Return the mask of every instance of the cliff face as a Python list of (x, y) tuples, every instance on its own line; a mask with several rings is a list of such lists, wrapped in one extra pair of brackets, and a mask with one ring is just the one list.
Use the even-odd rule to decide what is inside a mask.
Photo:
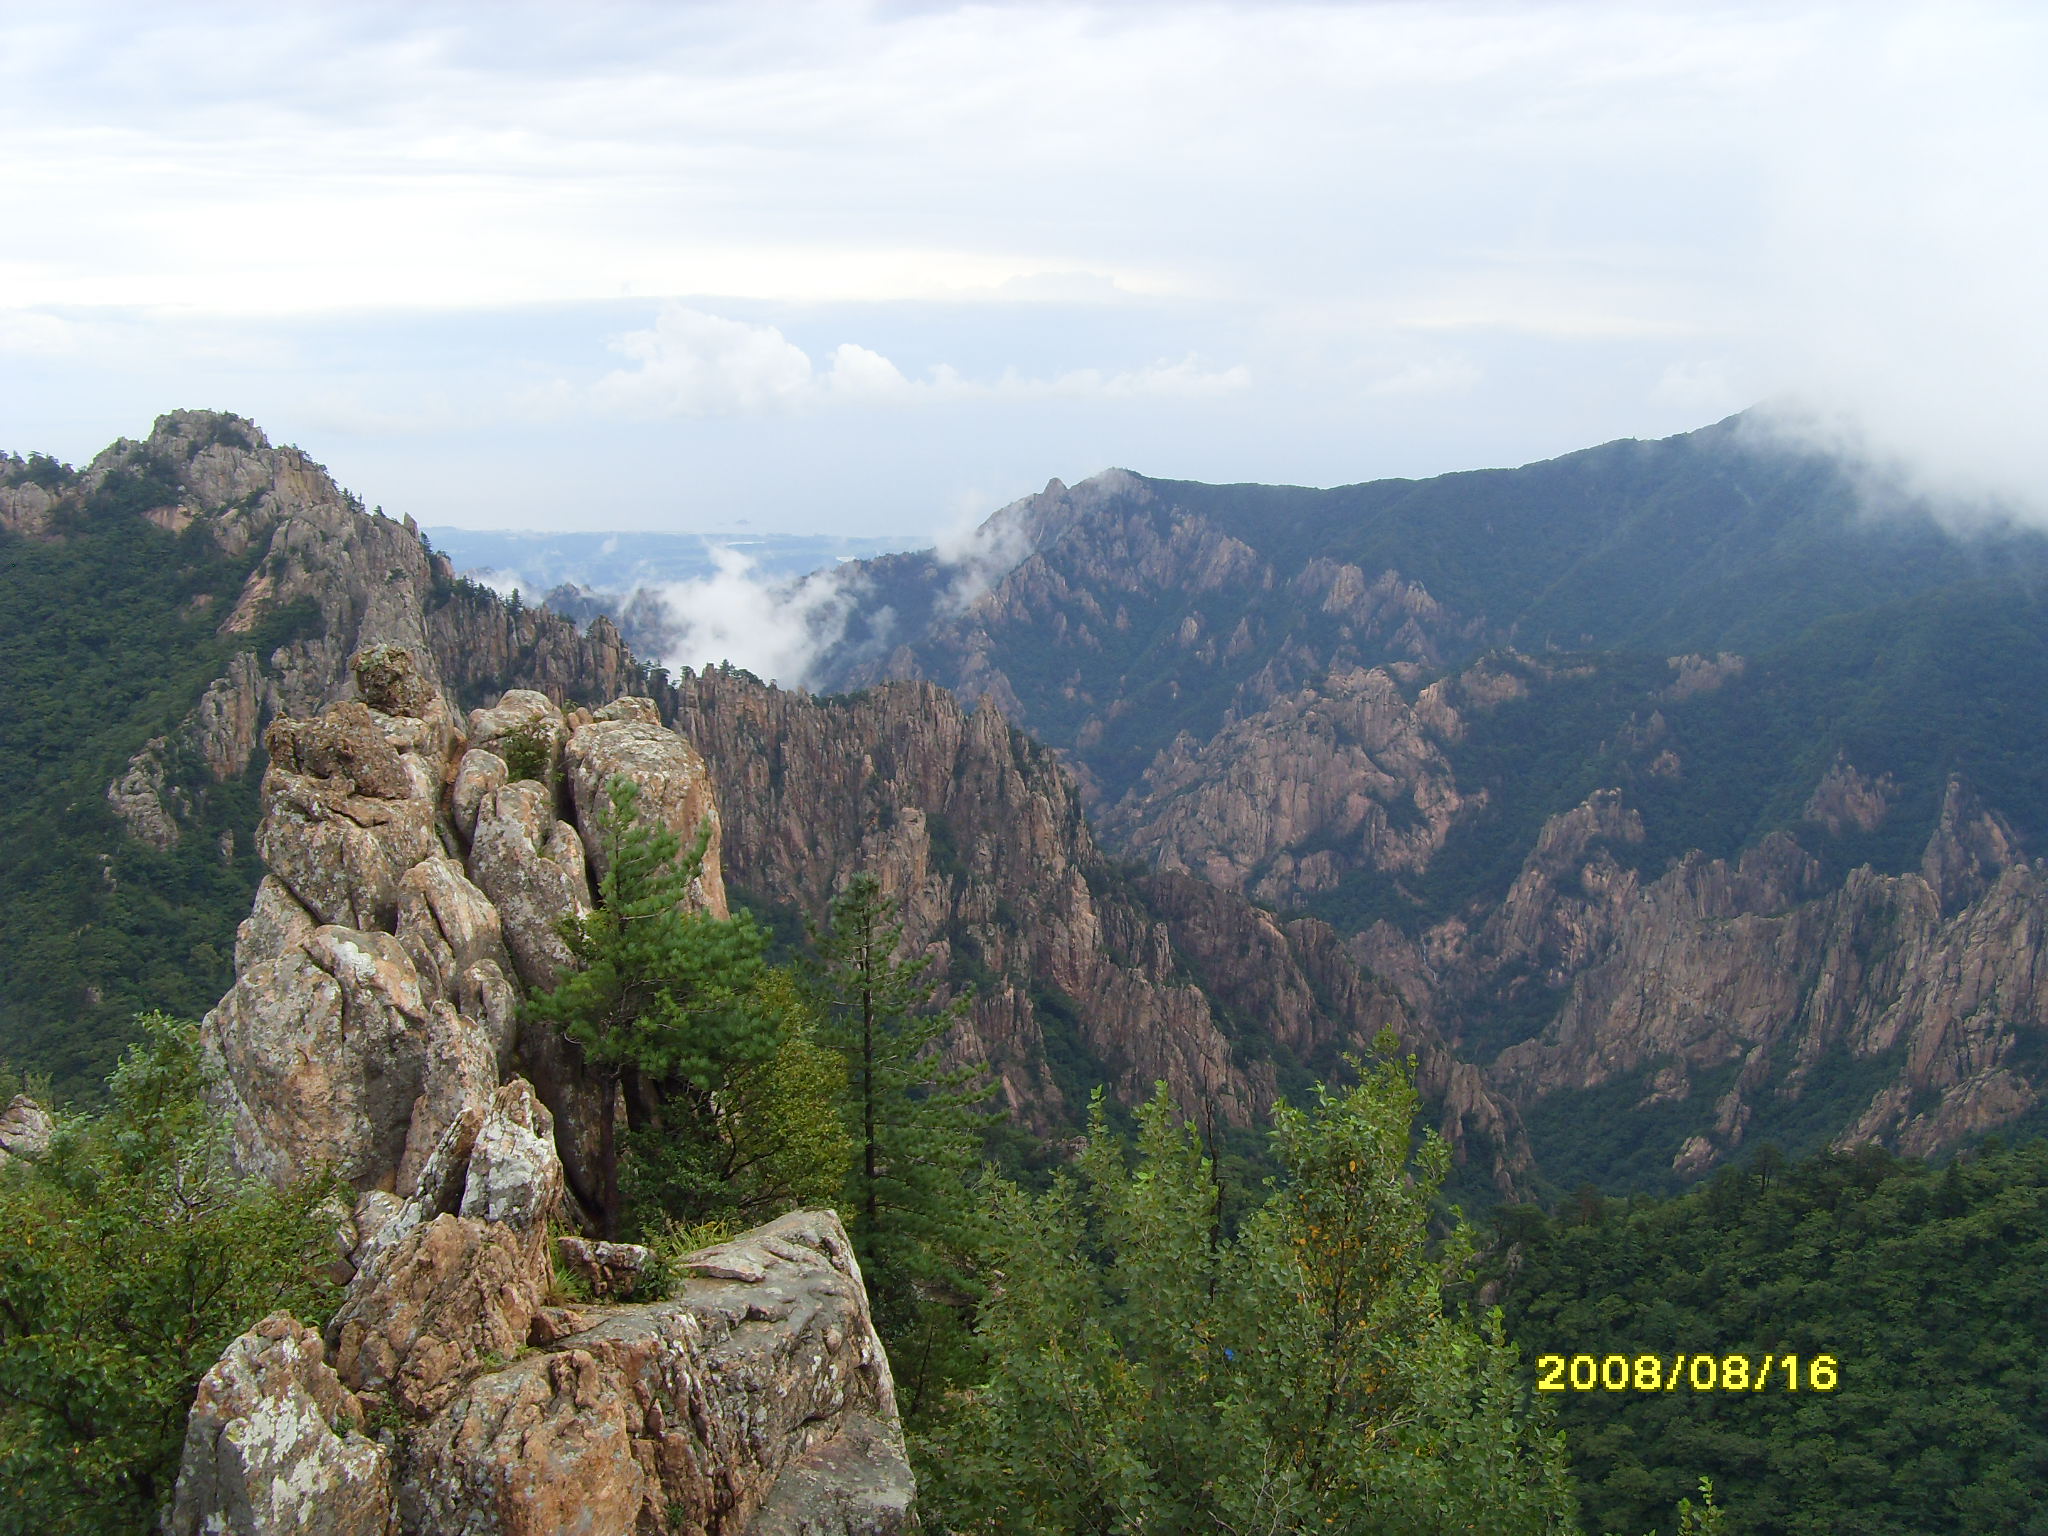
[(878, 561), (827, 683), (914, 676), (985, 694), (1071, 768), (1108, 850), (1330, 923), (1357, 964), (1524, 1114), (1558, 1178), (1688, 1176), (1765, 1137), (1803, 1148), (1858, 1137), (1925, 1152), (2031, 1116), (2048, 1082), (2048, 1021), (2036, 987), (2037, 855), (2048, 842), (2048, 784), (2035, 743), (2048, 673), (2048, 607), (2035, 596), (2048, 542), (2024, 529), (1966, 537), (1911, 509), (1872, 514), (1839, 464), (1770, 444), (1735, 422), (1661, 443), (1619, 444), (1516, 470), (1332, 489), (1189, 485), (1114, 472), (1006, 507), (964, 557)]
[[(1921, 872), (1884, 877), (1863, 866), (1832, 887), (1815, 860), (1788, 837), (1771, 837), (1736, 862), (1692, 857), (1640, 889), (1579, 840), (1547, 877), (1526, 878), (1462, 961), (1464, 983), (1534, 953), (1569, 987), (1557, 1016), (1536, 1036), (1501, 1053), (1493, 1077), (1524, 1103), (1563, 1090), (1640, 1081), (1639, 1107), (1684, 1101), (1710, 1084), (1697, 1128), (1674, 1152), (1673, 1170), (1690, 1176), (1795, 1117), (1803, 1101), (1828, 1094), (1842, 1143), (1872, 1140), (1921, 1156), (2014, 1120), (2040, 1102), (2043, 1047), (2048, 1044), (2048, 882), (2040, 866), (2013, 858), (2007, 830), (1954, 783)], [(1572, 872), (1595, 899), (1561, 896)]]
[[(408, 650), (384, 644), (352, 657), (355, 698), (270, 724), (257, 844), (267, 872), (237, 941), (235, 984), (201, 1026), (241, 1171), (282, 1183), (319, 1167), (355, 1187), (353, 1207), (337, 1210), (337, 1262), (349, 1288), (323, 1332), (277, 1315), (232, 1344), (198, 1390), (172, 1515), (172, 1531), (496, 1532), (888, 1534), (908, 1527), (912, 1492), (887, 1364), (846, 1235), (832, 1213), (796, 1213), (687, 1260), (688, 1282), (647, 1299), (615, 1296), (649, 1271), (646, 1250), (553, 1235), (553, 1223), (582, 1222), (601, 1196), (599, 1088), (569, 1041), (518, 1016), (524, 991), (554, 985), (571, 963), (560, 920), (589, 909), (594, 866), (584, 837), (614, 776), (639, 785), (641, 812), (687, 838), (708, 822), (711, 836), (693, 900), (723, 913), (718, 809), (702, 761), (641, 696), (565, 714), (541, 692), (514, 690), (460, 722)], [(556, 1259), (587, 1274), (598, 1300), (567, 1305), (555, 1282)]]
[(1365, 1051), (1382, 1028), (1394, 1030), (1414, 1053), (1451, 1145), (1505, 1190), (1529, 1165), (1516, 1116), (1452, 1059), (1432, 1025), (1414, 1019), (1391, 990), (1372, 981), (1322, 923), (1281, 924), (1240, 897), (1185, 880), (1131, 879), (1101, 855), (1082, 812), (1080, 791), (1052, 755), (1009, 726), (991, 700), (970, 715), (951, 694), (927, 684), (903, 682), (836, 699), (780, 690), (724, 670), (707, 670), (662, 695), (677, 729), (704, 754), (724, 814), (725, 875), (749, 897), (818, 915), (848, 873), (869, 868), (904, 909), (909, 938), (956, 979), (976, 986), (970, 1015), (949, 1046), (955, 1060), (988, 1067), (1016, 1117), (1046, 1133), (1078, 1124), (1093, 1082), (1134, 1103), (1162, 1080), (1191, 1116), (1214, 1112), (1227, 1126), (1249, 1126), (1285, 1085), (1283, 1070), (1333, 1072), (1343, 1051)]

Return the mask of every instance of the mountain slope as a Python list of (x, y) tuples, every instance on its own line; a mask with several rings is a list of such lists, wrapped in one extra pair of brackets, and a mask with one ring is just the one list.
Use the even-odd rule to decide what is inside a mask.
[(54, 1074), (61, 1088), (84, 1091), (106, 1075), (140, 1007), (198, 1014), (226, 985), (236, 922), (246, 913), (259, 871), (252, 850), (263, 727), (280, 713), (307, 714), (348, 690), (347, 657), (373, 642), (405, 643), (460, 705), (518, 684), (600, 698), (631, 690), (642, 674), (606, 622), (584, 634), (543, 610), (512, 611), (485, 590), (459, 583), (410, 526), (369, 514), (298, 448), (271, 446), (254, 424), (224, 413), (185, 411), (161, 416), (146, 441), (119, 441), (78, 472), (42, 457), (0, 459), (0, 832), (11, 850), (0, 871), (10, 942), (0, 948), (0, 1058)]
[[(740, 889), (787, 923), (818, 916), (849, 871), (873, 866), (905, 901), (914, 940), (931, 948), (958, 987), (979, 984), (971, 1023), (951, 1044), (957, 1058), (990, 1066), (1018, 1123), (1049, 1135), (1078, 1129), (1095, 1085), (1133, 1103), (1167, 1080), (1192, 1114), (1213, 1107), (1219, 1135), (1245, 1135), (1273, 1101), (1391, 1027), (1410, 1041), (1445, 1130), (1479, 1189), (1509, 1191), (1529, 1166), (1518, 1123), (1386, 987), (1373, 983), (1319, 922), (1278, 923), (1239, 897), (1128, 877), (1097, 851), (1066, 771), (992, 710), (973, 713), (929, 685), (819, 701), (724, 671), (670, 681), (639, 666), (603, 617), (583, 632), (543, 609), (517, 608), (454, 575), (408, 526), (366, 512), (297, 449), (275, 448), (239, 417), (184, 411), (161, 418), (147, 442), (116, 444), (79, 475), (43, 461), (9, 461), (0, 578), (55, 594), (6, 637), (17, 666), (0, 699), (46, 760), (10, 758), (17, 830), (50, 850), (5, 895), (16, 942), (0, 954), (0, 1055), (82, 1086), (126, 1041), (129, 1015), (147, 1005), (199, 1013), (227, 987), (236, 928), (256, 888), (257, 783), (268, 765), (264, 727), (354, 695), (348, 658), (372, 644), (404, 646), (428, 690), (459, 711), (523, 685), (566, 705), (646, 693), (709, 759), (726, 819), (725, 863)], [(101, 628), (120, 636), (119, 653), (94, 672)]]
[[(1801, 1013), (1814, 957), (1732, 950), (1734, 972), (1782, 974), (1791, 990), (1748, 985), (1753, 1018), (1729, 1034), (1729, 995), (1660, 962), (1738, 915), (1675, 893), (1687, 870), (1734, 868), (1766, 846), (1807, 873), (1742, 911), (1755, 945), (1783, 917), (1816, 946), (1858, 905), (1851, 881), (1917, 881), (1886, 887), (1889, 942), (1932, 957), (1936, 939), (1903, 914), (1929, 904), (1951, 923), (2048, 843), (2048, 763), (2037, 750), (2048, 686), (2048, 538), (2018, 527), (1952, 533), (1920, 506), (1880, 504), (1847, 466), (1780, 444), (1740, 418), (1660, 443), (1617, 443), (1526, 468), (1320, 490), (1153, 481), (1118, 471), (1005, 508), (982, 534), (979, 569), (903, 555), (868, 565), (865, 604), (825, 669), (832, 681), (914, 675), (988, 697), (1075, 767), (1107, 845), (1164, 871), (1188, 870), (1279, 909), (1322, 917), (1527, 1113), (1545, 1173), (1661, 1183), (1704, 1167), (1751, 1135), (1878, 1135), (1923, 1151), (2035, 1113), (2048, 1008), (2033, 985), (2039, 905), (2015, 872), (2014, 942), (1964, 948), (1995, 975), (1908, 996), (1872, 970), (1830, 1012)], [(1979, 848), (1982, 880), (1960, 895), (1933, 872), (1961, 840)], [(1933, 1048), (1926, 1020), (1954, 1013), (1972, 1044)], [(1804, 1087), (1821, 1056), (1848, 1061), (1817, 1098)], [(1846, 1017), (1893, 1020), (1883, 1030), (1846, 1030)], [(1608, 995), (1642, 999), (1626, 1016), (1598, 1000)]]

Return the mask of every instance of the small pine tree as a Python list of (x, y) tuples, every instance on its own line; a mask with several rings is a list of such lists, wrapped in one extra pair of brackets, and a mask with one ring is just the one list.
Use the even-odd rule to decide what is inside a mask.
[(879, 1325), (889, 1340), (909, 1409), (915, 1413), (930, 1386), (947, 1376), (967, 1342), (966, 1317), (973, 1302), (969, 1260), (976, 1243), (970, 1186), (978, 1155), (979, 1104), (988, 1092), (970, 1087), (972, 1073), (942, 1068), (938, 1043), (966, 1009), (965, 998), (940, 1008), (928, 957), (901, 958), (904, 925), (872, 874), (853, 876), (831, 907), (827, 928), (813, 934), (817, 959), (806, 971), (809, 992), (820, 1019), (820, 1041), (840, 1053), (845, 1063), (844, 1119), (854, 1152), (843, 1196)]
[(623, 1145), (615, 1111), (623, 1087), (637, 1143), (660, 1163), (642, 1196), (681, 1205), (668, 1213), (697, 1223), (728, 1212), (717, 1176), (735, 1157), (738, 1105), (790, 1044), (792, 1021), (764, 1003), (766, 937), (746, 913), (723, 921), (691, 904), (688, 889), (700, 873), (709, 832), (701, 831), (686, 851), (674, 832), (639, 816), (639, 786), (620, 775), (610, 781), (598, 831), (608, 861), (595, 911), (564, 923), (563, 934), (580, 967), (551, 992), (534, 994), (526, 1005), (529, 1019), (557, 1024), (580, 1046), (601, 1090), (599, 1217), (607, 1235), (617, 1235), (622, 1212), (619, 1167)]

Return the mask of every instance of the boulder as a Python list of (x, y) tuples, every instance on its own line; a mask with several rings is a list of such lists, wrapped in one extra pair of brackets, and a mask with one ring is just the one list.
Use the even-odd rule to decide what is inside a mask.
[(594, 874), (601, 881), (609, 867), (599, 819), (608, 804), (607, 784), (620, 775), (639, 786), (639, 809), (642, 819), (673, 831), (686, 850), (701, 831), (709, 834), (701, 871), (691, 890), (698, 906), (723, 919), (728, 913), (720, 862), (720, 821), (709, 774), (703, 759), (690, 744), (637, 709), (628, 710), (629, 718), (605, 718), (609, 711), (642, 704), (651, 712), (651, 701), (620, 700), (570, 737), (565, 759), (577, 824), (590, 855)]
[(474, 1018), (491, 1026), (500, 1071), (509, 1066), (514, 1042), (514, 1011), (499, 994), (513, 964), (503, 941), (499, 911), (453, 859), (437, 854), (408, 869), (399, 880), (396, 934), (414, 965), (429, 996), (452, 1001)]
[(285, 884), (293, 896), (322, 922), (390, 930), (396, 923), (401, 878), (412, 866), (442, 851), (435, 829), (435, 808), (431, 800), (375, 798), (353, 793), (350, 780), (322, 780), (272, 766), (264, 781), (265, 814), (256, 834), (256, 848), (267, 869)]
[(346, 781), (352, 793), (379, 799), (404, 799), (411, 795), (412, 782), (369, 707), (358, 700), (333, 704), (316, 719), (281, 717), (266, 730), (264, 740), (273, 767), (281, 772), (327, 781)]
[(219, 1361), (201, 1380), (190, 1415), (167, 1528), (175, 1536), (396, 1536), (389, 1453), (362, 1433), (363, 1409), (325, 1361), (321, 1337), (285, 1313), (275, 1313), (229, 1345)]
[(433, 1413), (450, 1400), (476, 1371), (511, 1360), (526, 1342), (533, 1315), (545, 1299), (549, 1276), (545, 1262), (535, 1261), (535, 1247), (506, 1225), (443, 1214), (399, 1238), (359, 1272), (329, 1330), (341, 1378), (358, 1392), (375, 1395), (420, 1418)]
[[(420, 1093), (412, 1105), (404, 1150), (396, 1175), (396, 1190), (408, 1199), (422, 1195), (421, 1174), (451, 1127), (467, 1118), (470, 1144), (490, 1109), (498, 1084), (498, 1059), (493, 1043), (484, 1028), (443, 1001), (433, 1003), (423, 1042)], [(467, 1158), (467, 1145), (460, 1155)]]
[(600, 1299), (629, 1296), (638, 1290), (651, 1270), (652, 1258), (650, 1250), (638, 1244), (598, 1241), (571, 1236), (557, 1238), (556, 1251), (564, 1266), (587, 1286), (593, 1297)]
[(244, 969), (226, 997), (202, 1022), (202, 1044), (219, 1069), (220, 1090), (230, 1116), (237, 1167), (281, 1184), (318, 1167), (330, 1167), (360, 1188), (393, 1186), (405, 1150), (413, 1107), (421, 1092), (429, 1011), (410, 960), (394, 936), (327, 924), (313, 929), (280, 953)]
[(34, 1159), (47, 1154), (54, 1132), (54, 1122), (48, 1110), (28, 1094), (15, 1095), (0, 1116), (0, 1165), (15, 1157)]
[[(359, 1270), (329, 1330), (342, 1378), (358, 1390), (380, 1394), (417, 1416), (432, 1413), (476, 1370), (511, 1359), (526, 1341), (533, 1317), (553, 1282), (546, 1227), (562, 1198), (563, 1176), (553, 1145), (553, 1121), (528, 1084), (518, 1078), (500, 1088), (479, 1120), (466, 1115), (452, 1123), (435, 1154), (426, 1159), (415, 1199), (384, 1215), (382, 1227), (358, 1256)], [(435, 1210), (451, 1201), (456, 1169), (462, 1169), (460, 1216)]]
[(557, 1210), (563, 1194), (563, 1172), (555, 1147), (555, 1120), (527, 1082), (516, 1078), (498, 1090), (469, 1157), (461, 1214), (507, 1225), (523, 1233), (540, 1233)]
[(351, 656), (349, 665), (359, 692), (370, 709), (386, 715), (419, 718), (429, 715), (440, 697), (437, 689), (421, 675), (413, 653), (400, 645), (384, 644), (369, 647)]
[(479, 808), (487, 794), (509, 782), (509, 770), (503, 758), (485, 749), (473, 748), (462, 756), (450, 792), (450, 814), (452, 822), (465, 840), (472, 838)]
[(516, 689), (505, 692), (493, 708), (470, 711), (467, 736), (470, 748), (488, 748), (519, 775), (551, 784), (559, 772), (562, 748), (568, 733), (561, 711), (546, 695), (532, 690)]
[(571, 1529), (594, 1536), (650, 1532), (737, 1533), (768, 1529), (811, 1536), (889, 1535), (909, 1529), (914, 1484), (904, 1456), (889, 1367), (873, 1328), (857, 1265), (836, 1215), (800, 1211), (721, 1246), (760, 1272), (758, 1281), (692, 1279), (675, 1298), (647, 1304), (546, 1311), (530, 1334), (540, 1351), (474, 1377), (413, 1435), (398, 1499), (407, 1530), (537, 1533)]

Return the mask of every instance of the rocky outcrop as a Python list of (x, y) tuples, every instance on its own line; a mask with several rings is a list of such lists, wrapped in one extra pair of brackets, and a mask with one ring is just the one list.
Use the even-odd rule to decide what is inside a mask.
[[(274, 1317), (231, 1346), (204, 1386), (190, 1425), (173, 1516), (179, 1531), (488, 1532), (892, 1532), (907, 1529), (912, 1492), (888, 1372), (846, 1236), (830, 1213), (794, 1215), (699, 1257), (679, 1292), (646, 1296), (658, 1273), (646, 1249), (555, 1236), (592, 1185), (597, 1106), (575, 1050), (544, 1026), (518, 1027), (518, 981), (564, 975), (570, 957), (540, 949), (540, 936), (590, 900), (582, 842), (553, 799), (557, 779), (570, 816), (615, 773), (632, 775), (665, 820), (714, 813), (703, 763), (653, 721), (648, 700), (624, 699), (601, 720), (530, 694), (472, 716), (473, 729), (542, 775), (505, 783), (505, 759), (465, 745), (407, 657), (385, 650), (358, 665), (364, 699), (273, 724), (261, 850), (271, 870), (238, 937), (236, 985), (203, 1023), (243, 1169), (282, 1182), (321, 1166), (340, 1170), (360, 1192), (340, 1226), (348, 1291), (322, 1336)], [(464, 779), (496, 781), (476, 799), (465, 861), (452, 802)], [(562, 1255), (599, 1299), (567, 1306), (554, 1287)], [(704, 888), (722, 895), (716, 858), (706, 858)], [(566, 774), (556, 756), (580, 740)]]
[[(520, 1027), (520, 988), (554, 988), (574, 963), (560, 925), (591, 908), (585, 845), (568, 817), (595, 822), (594, 798), (614, 773), (635, 779), (650, 813), (687, 830), (717, 816), (703, 764), (686, 744), (654, 722), (652, 701), (637, 696), (567, 718), (544, 694), (516, 691), (469, 718), (471, 737), (514, 752), (541, 777), (509, 781), (505, 759), (459, 734), (443, 699), (405, 651), (382, 646), (355, 658), (362, 698), (331, 705), (315, 718), (272, 723), (257, 848), (269, 871), (237, 942), (235, 986), (207, 1018), (203, 1038), (218, 1067), (240, 1166), (276, 1180), (322, 1165), (339, 1171), (362, 1191), (416, 1199), (446, 1135), (475, 1124), (504, 1073), (526, 1072), (553, 1115), (579, 1209), (596, 1193), (600, 1107), (576, 1051), (550, 1026)], [(704, 856), (696, 899), (722, 915), (724, 886), (715, 843)]]
[[(61, 537), (66, 523), (110, 478), (139, 475), (172, 488), (175, 500), (144, 515), (168, 529), (202, 528), (221, 555), (247, 566), (247, 578), (218, 631), (238, 647), (174, 733), (146, 744), (109, 787), (109, 802), (134, 835), (163, 848), (174, 843), (191, 811), (190, 795), (180, 801), (170, 764), (191, 759), (216, 781), (246, 772), (267, 724), (279, 717), (310, 718), (353, 694), (388, 716), (422, 718), (430, 693), (461, 704), (523, 686), (554, 698), (606, 699), (638, 690), (644, 676), (608, 619), (593, 620), (587, 632), (543, 609), (510, 610), (490, 593), (461, 584), (410, 523), (369, 513), (298, 448), (272, 446), (255, 424), (225, 413), (180, 410), (159, 417), (148, 439), (115, 443), (78, 476), (43, 486), (0, 464), (0, 523), (32, 537)], [(403, 675), (385, 673), (376, 656), (404, 656)], [(258, 652), (255, 636), (280, 627), (286, 638)], [(371, 677), (351, 674), (349, 658), (371, 657)]]
[(583, 1326), (508, 1366), (477, 1375), (409, 1440), (412, 1455), (399, 1503), (408, 1529), (534, 1533), (575, 1528), (596, 1532), (894, 1532), (907, 1529), (914, 1486), (903, 1453), (887, 1361), (873, 1332), (857, 1265), (835, 1216), (798, 1212), (722, 1246), (699, 1270), (746, 1268), (748, 1279), (692, 1277), (671, 1300), (577, 1309)]
[(363, 1433), (363, 1407), (329, 1367), (320, 1334), (279, 1312), (230, 1344), (218, 1363), (202, 1379), (190, 1414), (168, 1528), (172, 1536), (397, 1536), (390, 1453), (386, 1447)]
[[(888, 1362), (876, 1336), (857, 1264), (836, 1215), (800, 1211), (684, 1260), (685, 1278), (655, 1301), (546, 1306), (546, 1262), (522, 1222), (442, 1214), (387, 1249), (358, 1278), (334, 1327), (333, 1368), (318, 1334), (279, 1314), (234, 1342), (204, 1381), (190, 1421), (173, 1507), (172, 1531), (434, 1536), (450, 1533), (753, 1536), (890, 1536), (912, 1529), (915, 1484), (905, 1456)], [(368, 1407), (385, 1427), (376, 1441), (362, 1434)]]
[(2048, 875), (2013, 854), (2010, 830), (1954, 784), (1919, 874), (1883, 876), (1863, 867), (1832, 887), (1818, 862), (1785, 834), (1772, 835), (1733, 863), (1694, 856), (1640, 887), (1586, 836), (1597, 823), (1609, 838), (1642, 835), (1611, 791), (1554, 825), (1547, 872), (1536, 858), (1481, 940), (1457, 960), (1469, 981), (1488, 967), (1533, 957), (1567, 990), (1552, 1024), (1501, 1054), (1491, 1074), (1525, 1106), (1556, 1093), (1640, 1080), (1643, 1106), (1686, 1099), (1702, 1079), (1720, 1082), (1697, 1131), (1668, 1152), (1681, 1175), (1700, 1173), (1782, 1117), (1830, 1073), (1875, 1072), (1876, 1083), (1847, 1105), (1834, 1139), (1845, 1145), (1874, 1139), (1918, 1156), (1992, 1129), (2033, 1108), (2041, 1093), (2023, 1066), (2048, 1034)]
[(1438, 680), (1410, 696), (1388, 669), (1336, 668), (1318, 683), (1293, 689), (1230, 721), (1204, 742), (1184, 732), (1152, 761), (1139, 782), (1101, 818), (1105, 836), (1160, 869), (1189, 871), (1273, 905), (1293, 908), (1359, 870), (1394, 875), (1422, 873), (1457, 823), (1486, 807), (1486, 790), (1460, 790), (1446, 752), (1464, 735), (1464, 711), (1482, 710), (1527, 691), (1517, 672), (1487, 661), (1458, 678)]
[(479, 804), (469, 855), (469, 872), (499, 914), (501, 932), (521, 981), (530, 989), (552, 990), (572, 966), (574, 960), (558, 928), (562, 920), (590, 910), (591, 898), (584, 846), (574, 827), (556, 816), (552, 797), (543, 785), (523, 779), (491, 791)]
[(706, 766), (688, 742), (661, 725), (652, 699), (620, 701), (607, 707), (608, 716), (579, 727), (567, 743), (565, 763), (573, 788), (579, 829), (596, 879), (604, 879), (610, 857), (600, 834), (599, 819), (607, 803), (607, 785), (615, 776), (637, 785), (640, 818), (673, 833), (686, 850), (700, 834), (706, 839), (702, 870), (691, 890), (697, 905), (721, 918), (728, 915), (722, 876), (720, 821)]
[(15, 1157), (34, 1159), (42, 1157), (48, 1150), (55, 1132), (54, 1120), (46, 1108), (28, 1094), (17, 1094), (0, 1113), (0, 1165)]
[(910, 945), (977, 987), (968, 1013), (947, 1043), (951, 1060), (987, 1071), (1012, 1114), (1048, 1134), (1078, 1124), (1094, 1080), (1135, 1104), (1163, 1080), (1189, 1115), (1247, 1127), (1276, 1095), (1275, 1043), (1313, 1070), (1335, 1071), (1345, 1050), (1366, 1051), (1384, 1026), (1433, 1064), (1432, 1093), (1459, 1096), (1444, 1125), (1454, 1144), (1504, 1187), (1512, 1187), (1528, 1157), (1514, 1114), (1471, 1073), (1455, 1074), (1440, 1037), (1385, 988), (1375, 986), (1321, 925), (1282, 927), (1239, 895), (1184, 883), (1133, 882), (1102, 857), (1082, 815), (1080, 790), (1050, 754), (1010, 727), (989, 700), (972, 714), (930, 684), (897, 684), (834, 700), (769, 687), (735, 673), (713, 670), (677, 681), (674, 702), (676, 727), (703, 755), (724, 814), (723, 861), (728, 878), (751, 899), (784, 903), (802, 913), (821, 912), (848, 871), (870, 869), (902, 907)]

